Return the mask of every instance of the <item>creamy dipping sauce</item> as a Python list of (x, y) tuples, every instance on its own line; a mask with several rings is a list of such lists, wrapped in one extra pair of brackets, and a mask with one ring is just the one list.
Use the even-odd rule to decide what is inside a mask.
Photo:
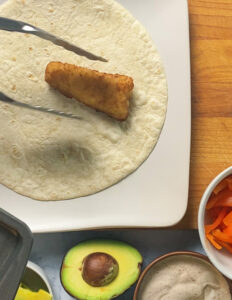
[(228, 283), (222, 275), (210, 264), (202, 259), (188, 255), (175, 255), (162, 260), (156, 264), (148, 271), (143, 280), (139, 289), (138, 296), (138, 300), (231, 300), (231, 296)]

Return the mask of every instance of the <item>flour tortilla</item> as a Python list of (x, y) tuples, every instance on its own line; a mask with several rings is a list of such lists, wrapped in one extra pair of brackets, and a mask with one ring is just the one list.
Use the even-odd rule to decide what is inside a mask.
[[(149, 155), (157, 141), (165, 119), (167, 100), (167, 89), (165, 75), (160, 57), (152, 41), (141, 24), (116, 2), (111, 0), (10, 0), (0, 7), (0, 15), (28, 22), (44, 29), (108, 59), (108, 63), (90, 61), (34, 36), (0, 31), (0, 90), (20, 101), (48, 107), (82, 116), (86, 121), (70, 120), (0, 104), (0, 182), (18, 193), (40, 200), (57, 200), (74, 198), (98, 192), (118, 182), (137, 168)], [(68, 99), (49, 87), (44, 80), (44, 73), (46, 66), (51, 61), (58, 61), (70, 63), (106, 72), (130, 75), (134, 80), (135, 86), (128, 121), (119, 122), (80, 104), (76, 100)]]

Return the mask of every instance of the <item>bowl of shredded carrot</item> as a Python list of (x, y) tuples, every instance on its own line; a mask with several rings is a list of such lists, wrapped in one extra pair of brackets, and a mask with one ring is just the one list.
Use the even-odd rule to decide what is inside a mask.
[(198, 228), (201, 242), (204, 249), (210, 260), (218, 270), (231, 280), (232, 278), (232, 166), (222, 172), (209, 184), (202, 197), (199, 208), (198, 217)]

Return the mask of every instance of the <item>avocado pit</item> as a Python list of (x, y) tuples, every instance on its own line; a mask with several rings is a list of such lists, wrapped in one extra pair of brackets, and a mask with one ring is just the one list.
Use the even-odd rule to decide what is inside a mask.
[(84, 258), (82, 268), (82, 277), (86, 283), (94, 287), (101, 287), (109, 284), (116, 278), (118, 274), (119, 268), (118, 262), (110, 255), (106, 253), (99, 252), (95, 252), (95, 253), (90, 254)]

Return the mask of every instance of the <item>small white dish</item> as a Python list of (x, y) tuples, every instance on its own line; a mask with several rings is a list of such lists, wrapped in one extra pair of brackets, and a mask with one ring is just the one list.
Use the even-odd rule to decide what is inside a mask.
[(37, 265), (30, 261), (27, 264), (26, 269), (24, 273), (23, 277), (21, 281), (22, 282), (32, 290), (37, 291), (40, 289), (42, 289), (51, 294), (53, 300), (53, 295), (51, 287), (47, 278), (43, 270)]
[(212, 246), (206, 238), (205, 235), (204, 224), (205, 226), (205, 210), (208, 200), (214, 189), (217, 185), (220, 182), (229, 175), (232, 174), (232, 166), (231, 166), (223, 171), (213, 179), (206, 189), (201, 199), (201, 200), (198, 212), (198, 230), (201, 242), (204, 249), (209, 259), (214, 266), (223, 274), (228, 278), (232, 280), (232, 254), (227, 251), (223, 249), (219, 251)]

